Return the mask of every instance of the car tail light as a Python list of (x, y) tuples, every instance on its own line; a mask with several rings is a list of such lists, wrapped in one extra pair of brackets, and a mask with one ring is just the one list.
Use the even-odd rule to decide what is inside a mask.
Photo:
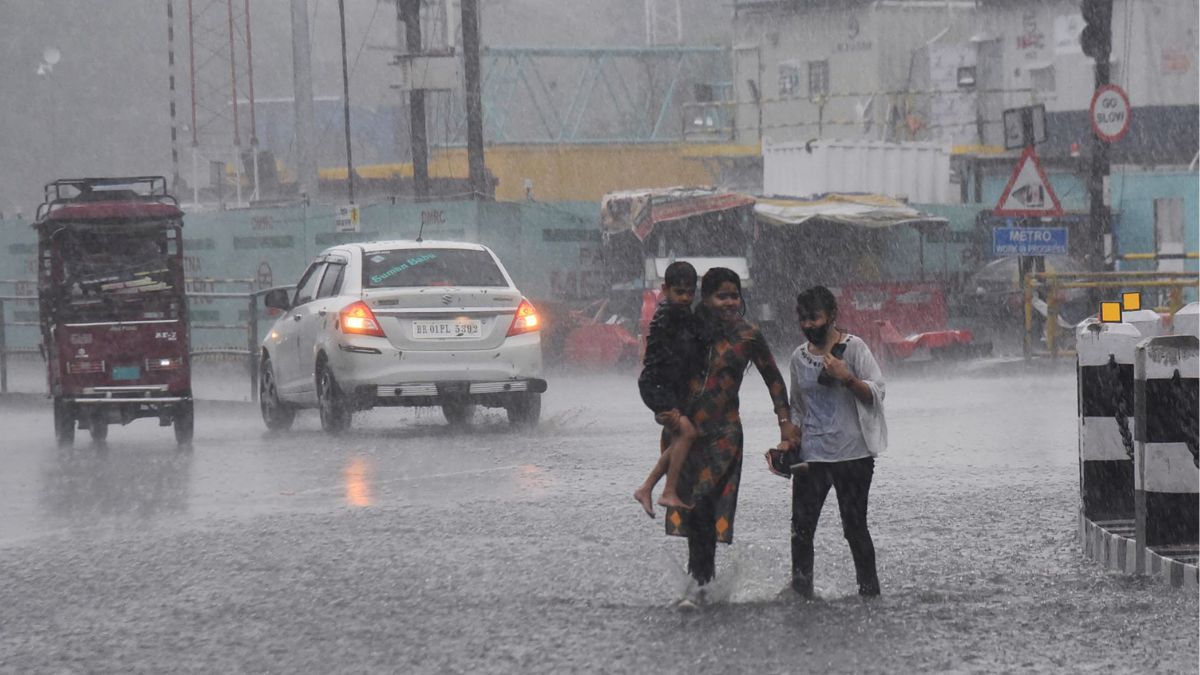
[(182, 358), (175, 357), (171, 358), (167, 357), (149, 358), (145, 360), (145, 367), (147, 371), (156, 371), (176, 369), (182, 367), (183, 363)]
[(343, 309), (339, 316), (339, 322), (342, 332), (347, 334), (364, 335), (379, 337), (386, 337), (373, 312), (365, 302), (359, 301)]
[(67, 363), (67, 372), (70, 374), (92, 374), (105, 372), (105, 361), (71, 361)]
[(507, 336), (512, 336), (535, 331), (540, 329), (540, 322), (538, 314), (532, 304), (523, 299), (518, 307), (512, 323), (508, 331)]

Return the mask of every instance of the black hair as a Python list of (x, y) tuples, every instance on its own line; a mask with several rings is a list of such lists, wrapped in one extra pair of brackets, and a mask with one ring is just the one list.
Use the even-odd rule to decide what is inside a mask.
[(664, 274), (664, 283), (669, 288), (678, 288), (682, 287), (691, 288), (695, 288), (697, 281), (697, 273), (694, 267), (691, 263), (684, 261), (676, 261), (668, 265)]
[(730, 282), (734, 284), (741, 293), (741, 281), (739, 275), (731, 269), (722, 267), (712, 267), (704, 275), (701, 282), (701, 296), (707, 298), (717, 291), (725, 282)]
[(826, 287), (819, 285), (807, 289), (798, 294), (796, 300), (796, 306), (797, 312), (805, 314), (814, 314), (818, 311), (824, 310), (829, 318), (837, 316), (838, 308), (836, 298), (830, 290)]

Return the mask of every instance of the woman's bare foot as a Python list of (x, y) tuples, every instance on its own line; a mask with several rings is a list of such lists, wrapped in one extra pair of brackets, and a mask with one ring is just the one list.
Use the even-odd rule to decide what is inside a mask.
[(652, 518), (656, 517), (653, 506), (652, 499), (652, 488), (645, 486), (637, 488), (633, 494), (634, 499), (640, 504), (648, 516)]
[(659, 499), (657, 503), (661, 506), (670, 508), (673, 507), (687, 510), (692, 508), (690, 504), (682, 501), (677, 495), (664, 492), (664, 494)]

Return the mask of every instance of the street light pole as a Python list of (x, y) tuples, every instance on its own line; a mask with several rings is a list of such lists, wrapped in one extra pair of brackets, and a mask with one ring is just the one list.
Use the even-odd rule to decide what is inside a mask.
[(463, 42), (464, 74), (466, 92), (467, 136), (467, 148), (470, 188), (476, 198), (486, 198), (488, 193), (484, 153), (483, 122), (481, 79), (479, 16), (478, 0), (461, 0), (461, 11)]
[(348, 188), (348, 200), (350, 204), (354, 204), (354, 173), (352, 157), (350, 109), (349, 96), (349, 84), (346, 41), (344, 0), (338, 0), (338, 4), (340, 23), (344, 114), (344, 129), (346, 152), (347, 182)]

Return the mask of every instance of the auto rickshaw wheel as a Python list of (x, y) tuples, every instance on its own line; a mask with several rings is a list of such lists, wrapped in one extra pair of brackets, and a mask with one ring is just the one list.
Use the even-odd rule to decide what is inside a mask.
[(56, 396), (53, 401), (54, 425), (56, 440), (60, 446), (70, 446), (74, 442), (76, 423), (72, 404)]
[(183, 446), (190, 445), (192, 441), (194, 433), (194, 412), (193, 401), (189, 399), (180, 403), (175, 413), (174, 420), (174, 432), (177, 444)]
[(93, 443), (102, 443), (106, 441), (108, 433), (108, 421), (94, 418), (90, 421), (89, 430)]

